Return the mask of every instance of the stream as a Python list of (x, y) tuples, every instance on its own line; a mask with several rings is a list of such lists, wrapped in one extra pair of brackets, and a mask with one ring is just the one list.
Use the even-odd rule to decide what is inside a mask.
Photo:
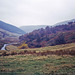
[(5, 49), (6, 47), (6, 46), (14, 44), (18, 44), (16, 43), (11, 43), (7, 44), (4, 44), (2, 48), (0, 49), (2, 50), (7, 50)]

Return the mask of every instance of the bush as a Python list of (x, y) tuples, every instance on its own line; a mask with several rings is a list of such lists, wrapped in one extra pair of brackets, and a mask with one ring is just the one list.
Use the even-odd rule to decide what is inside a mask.
[(9, 54), (12, 55), (16, 55), (17, 53), (13, 51)]
[(2, 51), (2, 56), (6, 56), (6, 51)]
[(25, 43), (24, 43), (17, 48), (22, 49), (28, 48), (28, 45)]

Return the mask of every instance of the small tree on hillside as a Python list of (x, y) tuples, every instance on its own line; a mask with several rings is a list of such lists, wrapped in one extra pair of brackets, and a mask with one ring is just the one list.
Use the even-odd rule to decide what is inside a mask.
[(25, 42), (23, 43), (17, 48), (22, 49), (28, 48), (28, 46)]

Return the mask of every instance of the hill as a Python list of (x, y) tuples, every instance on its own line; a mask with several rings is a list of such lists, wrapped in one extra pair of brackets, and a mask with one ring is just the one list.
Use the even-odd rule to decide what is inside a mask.
[(19, 28), (12, 25), (4, 22), (2, 21), (0, 21), (0, 28), (10, 32), (12, 33), (21, 34), (25, 34), (25, 32)]
[[(45, 28), (47, 26), (52, 26), (50, 25), (31, 25), (27, 26), (21, 26), (20, 29), (21, 29), (27, 33), (29, 33), (33, 31), (38, 29)], [(68, 24), (68, 22), (75, 22), (75, 19), (70, 19), (72, 20), (69, 20), (57, 23), (54, 25), (53, 26), (63, 25), (64, 24)]]
[(19, 40), (18, 37), (23, 34), (24, 34), (26, 33), (22, 30), (14, 26), (1, 21), (0, 22), (0, 50), (2, 46), (6, 43), (17, 42)]
[(75, 42), (75, 22), (68, 22), (68, 24), (65, 24), (64, 26), (64, 24), (52, 27), (47, 26), (45, 29), (41, 28), (42, 29), (34, 30), (33, 32), (20, 36), (19, 38), (21, 42), (25, 42), (29, 45), (28, 46), (33, 48), (34, 47), (39, 47), (50, 46), (62, 44), (70, 43)]
[(42, 28), (44, 28), (48, 25), (37, 25), (33, 26), (35, 25), (31, 25), (29, 26), (21, 26), (20, 29), (21, 29), (27, 33), (32, 32), (34, 30)]
[[(74, 57), (75, 53), (75, 43), (73, 43), (69, 44), (60, 45), (45, 47), (39, 48), (23, 49), (19, 49), (15, 50), (14, 46), (8, 46), (7, 51), (0, 51), (0, 74), (3, 75), (75, 75), (75, 55)], [(13, 48), (13, 52), (12, 50)]]
[(19, 38), (20, 34), (12, 33), (3, 29), (0, 28), (0, 50), (1, 48), (5, 43), (16, 42), (18, 41), (18, 36)]
[(69, 20), (61, 22), (55, 24), (54, 26), (65, 24), (68, 24), (70, 22), (75, 22), (75, 19), (71, 19), (73, 20)]

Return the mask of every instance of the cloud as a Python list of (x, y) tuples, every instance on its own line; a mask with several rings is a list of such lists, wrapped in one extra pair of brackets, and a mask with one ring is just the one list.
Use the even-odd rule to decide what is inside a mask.
[(58, 22), (63, 21), (68, 19), (72, 19), (75, 18), (75, 0), (0, 0), (0, 19), (4, 21), (17, 26), (28, 25), (33, 25), (31, 24), (38, 25), (42, 25), (40, 24), (47, 25), (52, 25)]

